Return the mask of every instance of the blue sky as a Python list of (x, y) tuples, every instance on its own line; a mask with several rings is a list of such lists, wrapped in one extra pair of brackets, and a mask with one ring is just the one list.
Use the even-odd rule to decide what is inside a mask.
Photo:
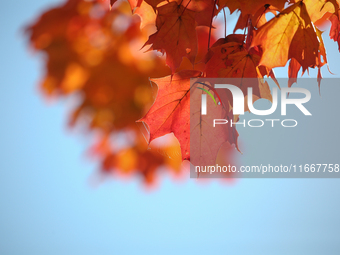
[[(241, 179), (232, 184), (226, 184), (216, 179), (203, 184), (191, 179), (176, 181), (169, 176), (162, 177), (159, 188), (151, 192), (146, 191), (137, 179), (124, 180), (114, 179), (95, 187), (91, 186), (89, 181), (97, 166), (96, 162), (86, 158), (85, 151), (89, 142), (85, 135), (70, 132), (66, 127), (67, 101), (52, 103), (46, 102), (38, 92), (37, 83), (42, 73), (42, 65), (38, 58), (29, 52), (22, 30), (23, 26), (31, 22), (42, 10), (59, 1), (36, 0), (28, 3), (13, 1), (3, 2), (0, 11), (1, 26), (0, 55), (0, 111), (1, 115), (0, 130), (0, 254), (7, 254), (145, 254), (340, 254), (339, 231), (340, 227), (339, 210), (340, 181), (336, 179)], [(292, 146), (291, 141), (296, 140), (297, 134), (280, 132), (270, 133), (264, 131), (240, 132), (245, 147), (242, 162), (252, 164), (260, 158), (276, 161), (285, 160), (289, 162), (297, 159), (309, 164), (314, 160), (324, 160), (328, 163), (339, 163), (339, 154), (338, 113), (335, 109), (340, 106), (335, 97), (340, 91), (336, 85), (322, 88), (322, 98), (317, 97), (310, 106), (315, 114), (307, 123), (311, 127), (301, 134), (300, 147)], [(335, 42), (325, 40), (332, 72), (340, 74), (339, 55)], [(328, 114), (322, 115), (321, 109), (328, 109), (332, 107)], [(317, 95), (317, 87), (310, 88), (312, 95)], [(279, 69), (277, 76), (285, 77), (286, 73)], [(324, 68), (325, 76), (331, 77)], [(259, 139), (266, 135), (266, 140)]]

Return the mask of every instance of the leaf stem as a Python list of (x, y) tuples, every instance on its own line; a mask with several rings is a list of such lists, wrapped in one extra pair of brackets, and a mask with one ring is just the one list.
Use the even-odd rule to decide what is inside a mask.
[(227, 21), (226, 17), (225, 8), (223, 8), (224, 19), (225, 25), (225, 32), (224, 30), (225, 34), (225, 39), (227, 35)]
[(211, 33), (212, 26), (214, 14), (215, 9), (217, 2), (217, 0), (214, 0), (214, 5), (213, 7), (211, 21), (209, 31), (208, 46), (208, 50), (210, 49), (210, 45)]

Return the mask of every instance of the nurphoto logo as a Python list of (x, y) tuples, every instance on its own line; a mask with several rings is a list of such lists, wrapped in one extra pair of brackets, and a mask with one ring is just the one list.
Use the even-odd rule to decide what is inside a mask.
[[(304, 88), (297, 88), (287, 87), (281, 89), (281, 95), (280, 99), (281, 103), (281, 116), (287, 116), (287, 105), (295, 105), (304, 115), (308, 116), (312, 115), (303, 104), (307, 103), (311, 98), (311, 92)], [(215, 84), (214, 87), (203, 83), (198, 83), (207, 87), (214, 92), (219, 101), (219, 104), (222, 108), (221, 99), (216, 89), (226, 89), (230, 91), (232, 96), (232, 109), (233, 115), (245, 115), (245, 96), (242, 90), (237, 86), (229, 84)], [(246, 119), (242, 122), (236, 122), (231, 119), (213, 119), (213, 126), (229, 124), (231, 126), (235, 125), (246, 126), (247, 123), (249, 127), (260, 127), (264, 126), (266, 122), (270, 123), (273, 128), (276, 122), (280, 122), (282, 127), (296, 127), (298, 124), (297, 120), (293, 119), (282, 119), (284, 120), (276, 119), (251, 119), (246, 122)], [(278, 109), (278, 89), (274, 86), (272, 96), (272, 104), (270, 108), (271, 109), (261, 110), (254, 108), (253, 95), (253, 88), (248, 86), (247, 95), (247, 106), (250, 113), (260, 116), (265, 116), (273, 114)], [(201, 87), (196, 87), (207, 93), (201, 95), (201, 115), (207, 115), (208, 110), (207, 107), (207, 94), (212, 98), (216, 105), (217, 104), (215, 99), (211, 92)], [(289, 95), (294, 93), (297, 94), (302, 94), (304, 98), (289, 98)]]

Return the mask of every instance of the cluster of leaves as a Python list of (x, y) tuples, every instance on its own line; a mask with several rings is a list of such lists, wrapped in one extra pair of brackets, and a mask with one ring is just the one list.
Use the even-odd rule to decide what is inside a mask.
[[(269, 87), (260, 80), (265, 77), (276, 79), (272, 68), (285, 66), (289, 62), (290, 87), (296, 80), (299, 70), (303, 73), (310, 68), (318, 68), (318, 79), (321, 80), (321, 67), (328, 62), (320, 28), (330, 23), (330, 38), (338, 42), (340, 50), (340, 23), (339, 3), (335, 0), (260, 0), (256, 1), (236, 0), (113, 0), (68, 0), (65, 4), (47, 11), (32, 25), (27, 28), (31, 44), (34, 49), (44, 53), (46, 65), (46, 73), (40, 85), (45, 95), (52, 97), (60, 97), (77, 94), (80, 102), (70, 117), (70, 124), (74, 125), (81, 120), (92, 130), (100, 131), (100, 138), (91, 150), (102, 158), (102, 171), (108, 173), (133, 174), (143, 176), (147, 183), (153, 183), (157, 171), (161, 165), (175, 173), (181, 172), (181, 162), (190, 158), (190, 121), (201, 121), (190, 115), (190, 79), (195, 77), (228, 78), (259, 78), (259, 83), (251, 85), (257, 98), (271, 99)], [(240, 15), (233, 33), (215, 41), (216, 35), (224, 25), (213, 22), (219, 13), (224, 12), (227, 7), (231, 13), (238, 11)], [(224, 131), (223, 139), (219, 139), (213, 153), (215, 157), (224, 142), (237, 145), (237, 130), (232, 128)], [(171, 138), (166, 144), (151, 144), (154, 139), (173, 133), (177, 140)], [(233, 119), (230, 105), (223, 105), (223, 115)], [(153, 83), (158, 85), (157, 97), (154, 101)], [(141, 128), (147, 127), (147, 132), (141, 132)], [(246, 92), (247, 85), (240, 88)], [(202, 153), (199, 149), (191, 153)], [(267, 20), (269, 14), (275, 17)], [(145, 143), (145, 136), (150, 144)], [(227, 150), (230, 155), (234, 152)], [(235, 33), (241, 30), (241, 34)]]

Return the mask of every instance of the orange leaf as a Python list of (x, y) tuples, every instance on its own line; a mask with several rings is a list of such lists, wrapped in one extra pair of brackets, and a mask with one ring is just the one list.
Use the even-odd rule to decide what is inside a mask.
[[(214, 78), (218, 77), (223, 78), (263, 78), (265, 75), (270, 76), (274, 75), (266, 67), (258, 67), (262, 54), (254, 49), (247, 51), (244, 44), (240, 39), (245, 37), (241, 35), (237, 36), (233, 35), (223, 39), (230, 42), (220, 45), (219, 44), (224, 41), (218, 40), (214, 45), (219, 45), (211, 48), (213, 54), (206, 64), (206, 77), (210, 77)], [(238, 83), (234, 84), (242, 89), (243, 93), (247, 94), (247, 87), (253, 87), (253, 93), (259, 98), (265, 98), (271, 101), (272, 99), (268, 85), (261, 82), (254, 82), (254, 79), (237, 79)], [(232, 40), (238, 41), (240, 42), (232, 42)]]
[(172, 2), (158, 8), (157, 7), (158, 13), (156, 23), (158, 31), (149, 37), (149, 39), (144, 46), (152, 44), (151, 50), (158, 50), (166, 53), (166, 63), (171, 69), (173, 74), (180, 65), (183, 57), (187, 57), (193, 65), (197, 54), (197, 40), (195, 16), (195, 12), (184, 8), (182, 5), (178, 5), (176, 2)]
[(308, 14), (304, 3), (301, 1), (286, 9), (274, 18), (261, 27), (260, 27), (255, 36), (251, 45), (252, 46), (260, 45), (263, 50), (263, 55), (259, 64), (259, 65), (263, 65), (271, 69), (275, 67), (285, 66), (288, 60), (293, 57), (300, 63), (304, 70), (315, 66), (318, 53), (319, 45), (318, 39)]
[(150, 142), (157, 138), (172, 132), (178, 140), (181, 146), (182, 158), (184, 160), (190, 160), (190, 148), (189, 150), (190, 142), (190, 78), (193, 78), (201, 76), (201, 72), (193, 70), (184, 70), (174, 75), (151, 80), (158, 85), (158, 92), (156, 100), (146, 115), (137, 122), (144, 122), (149, 126), (150, 132)]
[(229, 35), (225, 38), (221, 38), (213, 44), (208, 53), (205, 59), (206, 67), (205, 69), (206, 77), (210, 77), (214, 78), (218, 77), (220, 70), (225, 67), (225, 62), (229, 54), (235, 53), (240, 51), (244, 49), (243, 45), (245, 37), (244, 35)]

